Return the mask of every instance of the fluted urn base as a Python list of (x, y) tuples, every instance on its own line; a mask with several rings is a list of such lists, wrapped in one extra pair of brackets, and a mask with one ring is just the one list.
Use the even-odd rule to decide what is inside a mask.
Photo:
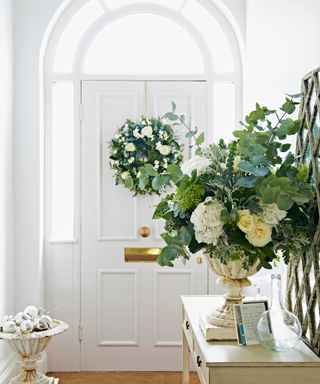
[(22, 370), (20, 374), (10, 380), (10, 384), (57, 384), (59, 379), (50, 378), (37, 371), (37, 362), (41, 357), (41, 352), (44, 351), (52, 337), (64, 332), (69, 328), (67, 324), (54, 319), (52, 328), (46, 331), (38, 332), (34, 332), (29, 334), (21, 335), (14, 333), (6, 333), (0, 332), (0, 339), (7, 340), (10, 346), (17, 354), (22, 363)]
[(238, 304), (242, 302), (244, 297), (243, 292), (243, 288), (250, 286), (251, 282), (248, 277), (254, 275), (257, 270), (258, 262), (248, 270), (244, 269), (241, 260), (231, 261), (227, 264), (223, 264), (217, 259), (206, 254), (206, 258), (209, 266), (216, 275), (220, 276), (217, 283), (226, 287), (227, 291), (225, 295), (225, 301), (222, 306), (214, 309), (211, 309), (207, 315), (207, 321), (214, 326), (224, 328), (230, 328), (230, 334), (235, 335), (235, 323), (233, 307), (234, 304)]

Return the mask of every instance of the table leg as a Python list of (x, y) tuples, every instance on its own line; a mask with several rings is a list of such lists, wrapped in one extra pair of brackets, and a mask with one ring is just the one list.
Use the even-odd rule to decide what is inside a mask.
[(182, 384), (189, 384), (189, 373), (190, 369), (189, 364), (189, 348), (185, 333), (183, 331), (183, 346), (182, 344), (183, 352), (183, 363), (182, 380)]

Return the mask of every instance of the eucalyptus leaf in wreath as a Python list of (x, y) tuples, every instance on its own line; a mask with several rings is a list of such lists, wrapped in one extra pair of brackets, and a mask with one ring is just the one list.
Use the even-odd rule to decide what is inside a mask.
[(121, 127), (111, 141), (109, 146), (110, 150), (110, 166), (115, 172), (115, 180), (117, 185), (121, 184), (134, 193), (134, 195), (159, 194), (169, 185), (173, 177), (177, 176), (168, 171), (174, 167), (179, 167), (183, 159), (183, 145), (178, 142), (174, 133), (173, 126), (169, 124), (163, 119), (149, 119), (144, 117), (138, 121), (127, 120)]

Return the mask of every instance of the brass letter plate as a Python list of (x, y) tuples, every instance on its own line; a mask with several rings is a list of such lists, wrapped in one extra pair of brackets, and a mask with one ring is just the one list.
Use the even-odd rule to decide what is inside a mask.
[(126, 263), (127, 262), (156, 262), (157, 259), (161, 252), (162, 248), (124, 248), (124, 254)]

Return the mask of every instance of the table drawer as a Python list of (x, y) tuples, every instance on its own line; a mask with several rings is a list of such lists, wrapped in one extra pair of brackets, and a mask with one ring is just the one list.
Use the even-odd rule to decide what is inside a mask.
[(195, 339), (193, 340), (194, 346), (193, 355), (198, 375), (202, 384), (209, 384), (209, 369), (206, 365), (206, 362), (201, 352), (196, 340)]
[(183, 327), (191, 352), (193, 349), (193, 331), (191, 325), (191, 324), (188, 317), (186, 313), (184, 311), (183, 322)]

